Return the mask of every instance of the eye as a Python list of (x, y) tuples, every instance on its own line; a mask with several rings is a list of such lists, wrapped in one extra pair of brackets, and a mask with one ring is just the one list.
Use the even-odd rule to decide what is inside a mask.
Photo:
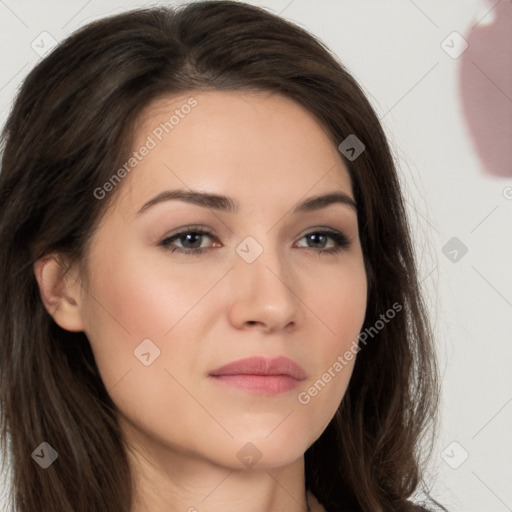
[[(186, 254), (199, 254), (204, 252), (206, 248), (200, 247), (202, 238), (206, 236), (213, 239), (213, 235), (208, 231), (202, 228), (194, 228), (192, 227), (182, 231), (170, 237), (166, 238), (159, 244), (169, 249), (171, 253), (178, 252)], [(177, 241), (184, 245), (184, 247), (175, 247), (171, 245), (176, 241)]]
[[(176, 252), (189, 255), (196, 255), (204, 253), (209, 247), (201, 247), (205, 237), (212, 239), (216, 239), (212, 232), (201, 227), (189, 227), (161, 241), (159, 245), (165, 247), (172, 253)], [(308, 251), (312, 251), (321, 254), (335, 254), (339, 252), (350, 245), (351, 241), (342, 233), (338, 231), (328, 230), (316, 230), (305, 235), (299, 240), (306, 239), (313, 244), (313, 247), (305, 247)], [(325, 249), (325, 245), (329, 238), (334, 244), (330, 247)], [(175, 242), (181, 244), (181, 247), (175, 246)]]
[[(306, 238), (314, 244), (318, 244), (322, 247), (305, 247), (309, 250), (313, 250), (321, 255), (322, 254), (335, 254), (339, 252), (350, 245), (350, 240), (342, 233), (338, 231), (326, 230), (319, 231), (313, 231), (303, 236), (302, 239)], [(335, 244), (329, 248), (325, 248), (325, 242), (330, 238)]]

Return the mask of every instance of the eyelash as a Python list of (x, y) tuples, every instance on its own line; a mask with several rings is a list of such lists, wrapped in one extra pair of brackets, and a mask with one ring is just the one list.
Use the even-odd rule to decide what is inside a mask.
[[(210, 248), (185, 249), (177, 247), (170, 247), (170, 245), (173, 241), (182, 237), (188, 234), (195, 234), (201, 236), (207, 235), (213, 239), (214, 235), (209, 231), (202, 228), (194, 228), (192, 227), (175, 234), (162, 240), (159, 245), (164, 247), (172, 253), (176, 252), (188, 255), (198, 255), (203, 253)], [(319, 255), (325, 254), (330, 255), (334, 255), (338, 253), (349, 246), (351, 242), (343, 233), (337, 231), (325, 230), (319, 230), (317, 231), (312, 231), (304, 235), (301, 239), (314, 234), (325, 236), (327, 236), (335, 242), (336, 246), (328, 249), (317, 249), (309, 247), (304, 248), (307, 250), (315, 252)]]

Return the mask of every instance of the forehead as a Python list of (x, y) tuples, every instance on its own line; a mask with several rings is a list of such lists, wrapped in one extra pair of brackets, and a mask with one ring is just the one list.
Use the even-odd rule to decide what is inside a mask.
[(240, 197), (260, 198), (281, 200), (288, 195), (297, 199), (311, 191), (317, 193), (335, 188), (351, 193), (350, 177), (341, 156), (325, 130), (312, 114), (299, 104), (284, 96), (265, 92), (218, 91), (194, 92), (157, 99), (144, 110), (135, 127), (133, 151), (139, 154), (139, 161), (132, 158), (134, 166), (125, 179), (121, 199), (127, 207), (167, 188), (185, 188), (206, 189)]

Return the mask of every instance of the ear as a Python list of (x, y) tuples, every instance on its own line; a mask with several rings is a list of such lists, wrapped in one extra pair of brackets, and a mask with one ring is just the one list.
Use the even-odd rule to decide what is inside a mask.
[(84, 325), (81, 314), (81, 287), (79, 281), (76, 277), (75, 272), (69, 272), (66, 276), (64, 266), (61, 259), (55, 255), (48, 255), (36, 261), (33, 266), (36, 279), (39, 286), (41, 298), (46, 309), (60, 327), (69, 331), (79, 332), (84, 330)]

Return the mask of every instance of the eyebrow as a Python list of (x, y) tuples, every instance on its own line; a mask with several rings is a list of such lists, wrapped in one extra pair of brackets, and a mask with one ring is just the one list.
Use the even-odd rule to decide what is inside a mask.
[[(163, 191), (148, 201), (138, 210), (137, 216), (155, 205), (166, 201), (179, 200), (200, 206), (230, 213), (238, 213), (240, 206), (235, 200), (227, 196), (207, 193), (191, 190), (176, 189)], [(329, 193), (308, 198), (295, 206), (293, 213), (301, 213), (315, 211), (326, 207), (332, 204), (340, 204), (348, 206), (357, 213), (357, 204), (350, 196), (343, 192), (339, 191), (334, 191)]]

